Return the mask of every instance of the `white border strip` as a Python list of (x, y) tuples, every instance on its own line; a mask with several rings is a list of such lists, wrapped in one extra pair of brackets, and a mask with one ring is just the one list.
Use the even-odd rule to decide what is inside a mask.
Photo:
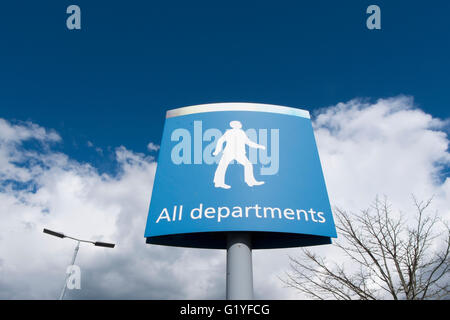
[(187, 115), (191, 114), (211, 112), (232, 111), (242, 111), (265, 112), (282, 114), (301, 117), (305, 118), (310, 119), (309, 111), (301, 109), (294, 108), (275, 105), (266, 104), (246, 103), (216, 103), (212, 104), (207, 104), (191, 106), (168, 110), (166, 114), (166, 118), (170, 118), (174, 117)]

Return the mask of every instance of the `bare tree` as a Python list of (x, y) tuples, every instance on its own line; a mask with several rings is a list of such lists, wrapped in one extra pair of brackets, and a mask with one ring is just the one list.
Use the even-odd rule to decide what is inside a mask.
[(326, 299), (330, 298), (347, 300), (356, 299), (370, 300), (383, 299), (405, 299), (409, 300), (434, 299), (449, 299), (449, 266), (450, 234), (448, 224), (438, 218), (437, 214), (432, 215), (427, 214), (431, 201), (419, 202), (413, 197), (415, 208), (415, 219), (408, 221), (402, 213), (395, 217), (386, 199), (382, 200), (377, 198), (371, 207), (356, 214), (350, 214), (340, 209), (335, 209), (338, 234), (338, 240), (335, 245), (348, 259), (347, 265), (328, 262), (325, 258), (314, 253), (310, 250), (304, 248), (300, 258), (291, 258), (291, 269), (282, 280), (287, 286), (292, 287), (316, 299)]

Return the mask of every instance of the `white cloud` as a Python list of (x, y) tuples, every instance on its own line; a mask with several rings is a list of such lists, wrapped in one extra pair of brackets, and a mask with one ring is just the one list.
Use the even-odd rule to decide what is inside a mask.
[(147, 149), (150, 151), (158, 151), (160, 147), (159, 145), (155, 144), (152, 142), (151, 142), (147, 145)]
[[(320, 156), (331, 204), (347, 210), (357, 211), (369, 207), (377, 195), (386, 195), (393, 205), (393, 209), (401, 210), (407, 214), (413, 208), (412, 193), (419, 199), (426, 200), (433, 196), (432, 210), (436, 210), (447, 222), (450, 217), (450, 180), (447, 175), (450, 164), (450, 155), (448, 151), (448, 122), (437, 119), (414, 107), (413, 98), (401, 96), (389, 99), (380, 99), (375, 104), (358, 99), (320, 110), (315, 118), (313, 125)], [(294, 249), (255, 253), (255, 265), (266, 264), (256, 273), (255, 280), (262, 279), (276, 287), (278, 276), (288, 269), (288, 255), (297, 256), (299, 251)], [(270, 291), (268, 287), (255, 283), (261, 292), (267, 291), (267, 298), (287, 297), (297, 299), (302, 297), (292, 289), (281, 289)], [(336, 261), (342, 260), (341, 252), (331, 246), (315, 247), (314, 251)]]
[[(450, 155), (448, 151), (448, 123), (435, 118), (414, 107), (412, 97), (398, 97), (389, 99), (382, 99), (373, 104), (359, 100), (353, 100), (347, 103), (341, 103), (320, 113), (314, 123), (315, 133), (331, 200), (334, 205), (356, 208), (366, 207), (376, 195), (387, 195), (392, 202), (398, 206), (411, 205), (411, 193), (422, 199), (436, 195), (435, 203), (448, 198), (448, 178), (441, 170), (450, 164)], [(443, 205), (441, 215), (449, 215), (448, 207)]]
[(89, 141), (87, 141), (87, 145), (89, 148), (93, 148), (99, 155), (103, 156), (103, 149), (99, 147), (96, 147), (93, 142)]
[(59, 135), (55, 132), (51, 130), (50, 131), (37, 125), (30, 122), (25, 122), (18, 124), (12, 124), (5, 120), (0, 118), (0, 141), (3, 143), (17, 143), (29, 139), (36, 139), (43, 142), (60, 141), (61, 139)]
[[(82, 270), (82, 291), (68, 291), (68, 297), (77, 298), (219, 299), (225, 297), (225, 252), (220, 250), (188, 249), (146, 245), (143, 236), (155, 169), (154, 159), (121, 147), (115, 149), (116, 160), (121, 168), (117, 176), (99, 173), (93, 166), (74, 161), (66, 155), (52, 150), (52, 144), (61, 140), (58, 134), (31, 123), (12, 124), (0, 118), (0, 298), (35, 298), (52, 299), (58, 296), (75, 243), (43, 234), (41, 228), (46, 227), (84, 238), (116, 242), (118, 247), (111, 249), (82, 245), (77, 261)], [(367, 206), (377, 194), (386, 194), (397, 208), (406, 210), (411, 204), (411, 193), (423, 199), (435, 195), (433, 206), (444, 217), (449, 218), (450, 181), (440, 169), (450, 164), (448, 149), (448, 124), (414, 107), (411, 98), (397, 97), (371, 103), (359, 100), (354, 100), (321, 110), (314, 121), (315, 134), (332, 205), (356, 210)], [(253, 257), (255, 298), (272, 299), (301, 298), (294, 290), (284, 288), (278, 278), (288, 269), (288, 255), (297, 255), (297, 249), (255, 251)], [(315, 250), (331, 256), (335, 253), (332, 246), (324, 246)], [(24, 143), (31, 140), (37, 141), (41, 146), (38, 150), (26, 148)], [(148, 148), (151, 152), (157, 146), (150, 143)]]
[[(62, 286), (65, 269), (70, 260), (75, 243), (67, 239), (60, 239), (41, 233), (44, 227), (85, 239), (117, 242), (115, 250), (82, 244), (77, 260), (82, 272), (82, 291), (67, 291), (69, 297), (76, 298), (201, 298), (206, 291), (214, 298), (221, 298), (221, 278), (224, 271), (213, 272), (222, 268), (222, 254), (218, 251), (173, 248), (147, 245), (144, 238), (144, 230), (155, 169), (153, 158), (120, 147), (116, 149), (116, 159), (120, 167), (120, 173), (116, 176), (100, 174), (92, 166), (74, 161), (63, 154), (49, 150), (37, 152), (24, 149), (22, 144), (32, 138), (44, 144), (54, 140), (43, 134), (44, 129), (33, 124), (36, 135), (20, 132), (29, 130), (29, 125), (14, 126), (2, 120), (3, 130), (15, 130), (20, 136), (4, 136), (0, 145), (1, 161), (9, 165), (0, 167), (0, 173), (4, 178), (5, 170), (10, 178), (20, 177), (20, 181), (32, 184), (34, 188), (18, 186), (2, 177), (0, 193), (0, 220), (0, 298), (32, 298), (51, 299), (57, 297)], [(200, 271), (200, 275), (193, 280), (191, 274)], [(201, 272), (206, 269), (213, 273)]]

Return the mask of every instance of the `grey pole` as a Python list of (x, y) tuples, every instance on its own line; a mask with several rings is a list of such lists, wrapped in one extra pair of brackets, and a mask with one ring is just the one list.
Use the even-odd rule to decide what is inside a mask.
[[(65, 280), (64, 285), (63, 287), (60, 295), (59, 300), (63, 300), (64, 298), (65, 293), (67, 286), (67, 281), (70, 274), (67, 274)], [(75, 264), (75, 262), (79, 248), (80, 244), (80, 241), (78, 241), (74, 251), (74, 254), (72, 260), (71, 266)]]
[(251, 237), (250, 233), (244, 232), (234, 232), (227, 235), (227, 266), (226, 289), (226, 296), (228, 300), (249, 300), (253, 299), (253, 283), (252, 260), (252, 256)]
[[(115, 248), (115, 244), (97, 241), (92, 241), (79, 239), (72, 237), (66, 235), (60, 232), (59, 232), (44, 228), (43, 231), (44, 233), (60, 238), (68, 238), (77, 241), (77, 245), (75, 248), (74, 254), (72, 260), (71, 266), (72, 266), (76, 263), (75, 262), (80, 245), (80, 242), (89, 243), (94, 245), (95, 246), (111, 248)], [(67, 285), (67, 281), (70, 275), (71, 274), (67, 274), (65, 280), (65, 282), (58, 300), (63, 300), (64, 298), (65, 293)]]

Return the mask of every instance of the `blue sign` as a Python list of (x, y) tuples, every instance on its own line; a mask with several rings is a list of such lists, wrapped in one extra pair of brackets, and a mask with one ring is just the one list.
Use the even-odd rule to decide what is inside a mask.
[(145, 234), (148, 243), (201, 248), (226, 248), (226, 234), (235, 231), (252, 232), (252, 248), (274, 248), (328, 244), (337, 236), (309, 115), (305, 110), (270, 105), (243, 103), (222, 103), (181, 108), (168, 111), (164, 128)]

